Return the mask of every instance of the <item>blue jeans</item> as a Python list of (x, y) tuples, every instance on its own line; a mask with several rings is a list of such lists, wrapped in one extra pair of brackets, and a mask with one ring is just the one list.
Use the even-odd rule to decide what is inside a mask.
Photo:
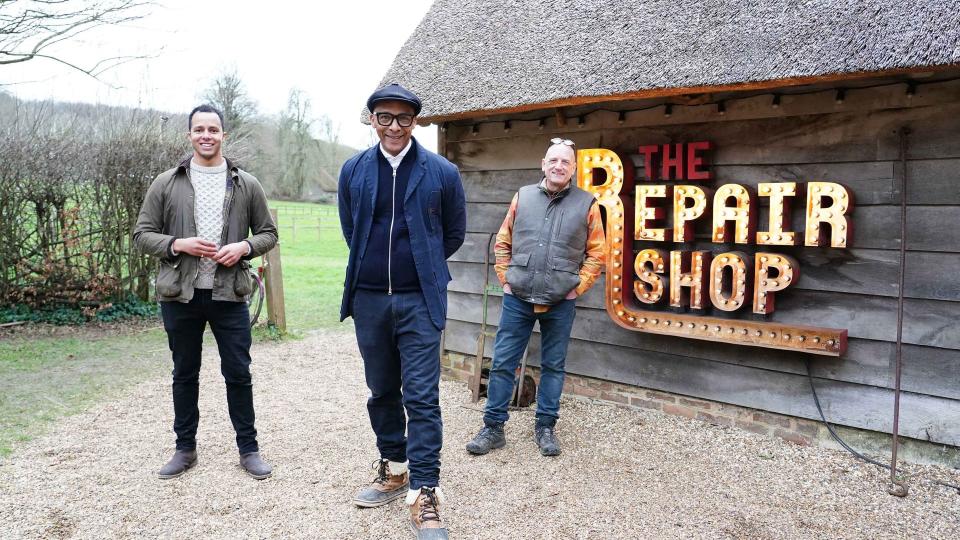
[(196, 437), (199, 420), (198, 398), (202, 343), (205, 326), (209, 322), (219, 350), (221, 371), (226, 384), (226, 393), (229, 415), (235, 431), (238, 449), (241, 454), (258, 451), (250, 367), (251, 362), (250, 349), (252, 341), (247, 304), (243, 302), (215, 301), (210, 289), (196, 289), (190, 303), (161, 302), (161, 313), (173, 358), (172, 387), (174, 407), (174, 430), (177, 436), (176, 447), (179, 451), (196, 449)]
[(440, 361), (439, 356), (440, 332), (431, 321), (423, 295), (419, 291), (394, 294), (358, 289), (353, 298), (353, 315), (357, 340), (364, 364), (366, 383), (371, 393), (366, 404), (381, 458), (397, 462), (409, 461), (410, 489), (438, 486), (442, 443), (442, 422), (439, 400)]
[(565, 359), (570, 335), (575, 315), (575, 300), (564, 300), (542, 313), (534, 313), (534, 304), (521, 300), (510, 294), (504, 294), (499, 325), (496, 335), (494, 353), (488, 386), (488, 395), (484, 416), (485, 425), (503, 424), (509, 418), (508, 407), (515, 383), (515, 372), (532, 333), (534, 322), (539, 320), (541, 333), (541, 373), (537, 396), (536, 425), (554, 426), (559, 416), (559, 399), (563, 388)]

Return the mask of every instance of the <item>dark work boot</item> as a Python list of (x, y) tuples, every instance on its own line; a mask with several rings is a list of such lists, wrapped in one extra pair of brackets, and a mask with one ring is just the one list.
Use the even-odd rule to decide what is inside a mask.
[(497, 424), (493, 425), (485, 425), (471, 441), (466, 444), (466, 450), (470, 453), (476, 455), (481, 455), (486, 454), (492, 449), (496, 449), (504, 447), (506, 443), (503, 424)]
[(174, 454), (168, 462), (159, 470), (158, 475), (159, 479), (170, 479), (178, 477), (182, 475), (197, 463), (197, 453), (194, 448), (193, 450), (176, 450)]
[(558, 442), (555, 436), (553, 426), (539, 425), (535, 427), (535, 441), (539, 448), (540, 452), (543, 456), (556, 456), (560, 454), (561, 450)]
[(270, 477), (272, 474), (272, 466), (263, 460), (258, 452), (251, 452), (240, 455), (240, 465), (251, 477), (260, 480)]

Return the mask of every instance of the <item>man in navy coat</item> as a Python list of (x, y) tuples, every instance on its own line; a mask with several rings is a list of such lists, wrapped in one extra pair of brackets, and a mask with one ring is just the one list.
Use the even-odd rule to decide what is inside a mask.
[(395, 83), (375, 91), (367, 101), (371, 122), (381, 142), (347, 161), (341, 169), (338, 191), (340, 221), (349, 250), (340, 320), (352, 315), (370, 396), (366, 402), (380, 457), (376, 464), (376, 478), (357, 493), (352, 502), (361, 507), (377, 507), (404, 496), (410, 508), (412, 525), (420, 538), (447, 538), (438, 510), (442, 497), (439, 481), (442, 424), (439, 403), (440, 337), (446, 321), (447, 285), (451, 278), (446, 261), (463, 243), (466, 223), (464, 193), (458, 169), (444, 158), (424, 148), (411, 136), (422, 103), (415, 94)]

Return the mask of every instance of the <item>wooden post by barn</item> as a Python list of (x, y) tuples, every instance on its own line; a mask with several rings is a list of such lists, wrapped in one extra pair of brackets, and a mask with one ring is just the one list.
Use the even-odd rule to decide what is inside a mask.
[[(268, 324), (276, 327), (282, 332), (286, 332), (286, 328), (282, 270), (280, 248), (279, 242), (271, 251), (264, 255), (265, 270), (264, 277), (266, 293)], [(270, 209), (271, 216), (277, 224), (277, 209)]]

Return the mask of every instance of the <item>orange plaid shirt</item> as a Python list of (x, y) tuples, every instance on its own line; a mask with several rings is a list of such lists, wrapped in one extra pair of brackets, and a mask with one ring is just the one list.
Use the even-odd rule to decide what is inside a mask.
[[(587, 221), (588, 232), (585, 250), (585, 257), (579, 271), (580, 283), (576, 288), (577, 296), (581, 296), (587, 292), (599, 276), (605, 263), (605, 236), (598, 202), (594, 202), (589, 211)], [(512, 236), (518, 201), (519, 194), (515, 194), (502, 224), (497, 235), (494, 250), (496, 261), (495, 270), (502, 286), (506, 284), (506, 272), (512, 257)], [(544, 312), (548, 310), (549, 306), (535, 305), (535, 312)]]

